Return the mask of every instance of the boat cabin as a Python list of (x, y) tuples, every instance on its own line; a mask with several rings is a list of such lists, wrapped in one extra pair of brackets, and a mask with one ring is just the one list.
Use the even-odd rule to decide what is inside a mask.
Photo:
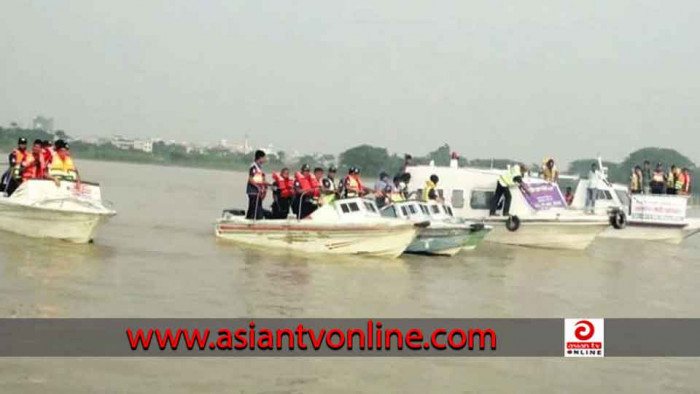
[[(424, 166), (409, 166), (406, 171), (411, 174), (410, 192), (421, 195), (426, 182), (433, 174), (438, 176), (439, 180), (436, 190), (438, 194), (450, 207), (454, 216), (472, 219), (488, 217), (499, 176), (507, 170), (467, 168), (454, 165), (444, 167)], [(545, 211), (556, 214), (567, 209), (565, 200), (557, 184), (534, 178), (526, 178), (525, 182), (531, 193), (527, 195), (517, 188), (511, 188), (512, 199), (510, 213), (522, 217), (529, 217)]]
[(343, 221), (361, 221), (368, 218), (376, 218), (381, 217), (379, 208), (373, 200), (356, 197), (357, 198), (338, 199), (329, 205), (320, 207), (309, 216), (315, 219), (326, 219), (339, 218)]

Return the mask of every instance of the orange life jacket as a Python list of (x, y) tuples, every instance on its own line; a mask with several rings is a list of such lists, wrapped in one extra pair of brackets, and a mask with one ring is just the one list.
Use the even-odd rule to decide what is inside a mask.
[(294, 195), (294, 191), (293, 180), (289, 178), (284, 178), (278, 173), (273, 173), (272, 177), (276, 183), (280, 193), (280, 197), (285, 198), (289, 197)]
[(309, 186), (313, 191), (313, 196), (316, 197), (320, 196), (320, 185), (318, 181), (314, 175), (310, 173), (307, 177), (308, 179)]
[(345, 184), (346, 196), (351, 197), (360, 196), (363, 194), (364, 190), (363, 186), (359, 177), (353, 174), (350, 174), (345, 177)]
[(691, 194), (691, 181), (692, 177), (690, 173), (689, 173), (685, 175), (685, 180), (684, 184), (683, 189), (684, 194)]
[(311, 191), (311, 187), (309, 183), (308, 178), (304, 176), (301, 172), (296, 172), (295, 175), (295, 180), (299, 182), (299, 186), (301, 190), (301, 193), (305, 193), (307, 194)]
[(12, 175), (14, 179), (19, 179), (21, 178), (20, 171), (20, 166), (25, 160), (29, 154), (29, 152), (25, 151), (23, 152), (18, 149), (13, 149), (12, 154), (14, 157), (15, 166), (14, 166)]
[(39, 163), (37, 167), (37, 161), (33, 154), (27, 156), (22, 164), (25, 168), (22, 176), (23, 180), (32, 179), (43, 179), (47, 170), (46, 164), (42, 153), (38, 154)]

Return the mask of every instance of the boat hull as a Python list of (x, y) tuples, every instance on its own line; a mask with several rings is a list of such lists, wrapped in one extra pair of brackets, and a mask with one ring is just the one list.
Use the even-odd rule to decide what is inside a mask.
[(303, 253), (314, 253), (348, 255), (363, 255), (395, 258), (401, 255), (415, 237), (417, 230), (413, 225), (406, 223), (399, 226), (366, 226), (356, 225), (340, 227), (295, 221), (290, 221), (283, 224), (272, 224), (268, 221), (262, 221), (251, 223), (241, 223), (237, 221), (220, 220), (215, 227), (215, 233), (218, 239), (254, 246), (293, 251)]
[(681, 243), (687, 238), (700, 232), (700, 223), (696, 220), (691, 220), (689, 224), (684, 226), (666, 226), (637, 223), (630, 223), (623, 229), (619, 229), (611, 228), (601, 234), (601, 238), (608, 238), (626, 240), (638, 240), (660, 242), (677, 245)]
[(50, 238), (63, 240), (75, 243), (87, 243), (93, 240), (99, 226), (107, 220), (110, 215), (61, 211), (50, 209), (28, 207), (16, 204), (0, 203), (0, 230), (6, 231), (34, 238)]
[(503, 222), (488, 223), (494, 227), (486, 238), (486, 242), (518, 246), (555, 249), (584, 250), (594, 241), (596, 237), (608, 228), (610, 224), (603, 222), (592, 223), (544, 221), (540, 222), (533, 222), (523, 221), (520, 227), (515, 231), (508, 230)]
[(479, 230), (473, 231), (471, 232), (469, 237), (468, 237), (463, 245), (462, 250), (473, 250), (488, 236), (491, 231), (491, 227), (487, 228), (483, 228)]
[(459, 252), (467, 241), (470, 235), (471, 230), (467, 229), (436, 229), (428, 227), (420, 229), (416, 237), (406, 249), (406, 253), (435, 255), (452, 256)]

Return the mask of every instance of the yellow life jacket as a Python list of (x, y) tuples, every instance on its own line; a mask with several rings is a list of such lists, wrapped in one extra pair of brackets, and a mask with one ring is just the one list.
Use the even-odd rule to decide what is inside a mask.
[(637, 173), (633, 172), (631, 176), (630, 188), (632, 191), (636, 191), (640, 190), (640, 181), (639, 177)]
[(685, 176), (683, 173), (679, 172), (676, 176), (675, 181), (675, 189), (681, 191), (682, 191), (684, 186), (685, 180)]
[(515, 182), (513, 179), (518, 176), (522, 176), (521, 175), (520, 165), (512, 165), (510, 170), (499, 176), (498, 180), (501, 185), (505, 187), (515, 186)]
[(400, 190), (394, 190), (389, 194), (389, 198), (392, 203), (396, 203), (405, 201), (404, 197)]
[(49, 175), (53, 177), (57, 177), (60, 179), (67, 180), (71, 181), (77, 179), (77, 173), (73, 162), (71, 157), (67, 156), (63, 160), (57, 153), (53, 158), (51, 164), (49, 168)]
[(435, 183), (431, 182), (433, 181), (427, 180), (429, 181), (426, 181), (425, 187), (422, 194), (422, 200), (426, 202), (430, 200), (429, 196), (431, 191), (433, 191), (436, 187)]
[(663, 172), (659, 171), (655, 171), (652, 176), (652, 180), (657, 183), (663, 183), (664, 181), (664, 176)]
[(667, 188), (675, 189), (676, 179), (677, 175), (676, 172), (670, 171), (669, 172), (667, 180)]

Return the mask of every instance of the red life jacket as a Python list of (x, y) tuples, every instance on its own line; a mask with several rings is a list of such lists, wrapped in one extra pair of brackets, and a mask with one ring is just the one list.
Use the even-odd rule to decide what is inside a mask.
[(295, 180), (299, 182), (299, 186), (301, 190), (302, 193), (307, 193), (307, 194), (311, 191), (311, 187), (309, 183), (308, 178), (304, 176), (301, 172), (296, 172), (295, 175)]
[(320, 185), (318, 181), (314, 175), (312, 173), (307, 176), (310, 189), (314, 190), (313, 191), (313, 196), (316, 197), (320, 196)]
[(280, 193), (280, 197), (285, 198), (295, 195), (294, 194), (293, 180), (289, 178), (284, 178), (278, 173), (273, 173), (272, 177), (276, 183)]
[(50, 163), (53, 157), (53, 153), (51, 148), (45, 148), (42, 153), (43, 153), (45, 163), (47, 163), (47, 165)]
[(32, 179), (42, 179), (45, 177), (45, 173), (47, 169), (43, 154), (40, 153), (38, 156), (39, 165), (37, 166), (36, 160), (33, 154), (29, 154), (25, 159), (23, 163), (25, 169), (22, 175), (23, 180)]

